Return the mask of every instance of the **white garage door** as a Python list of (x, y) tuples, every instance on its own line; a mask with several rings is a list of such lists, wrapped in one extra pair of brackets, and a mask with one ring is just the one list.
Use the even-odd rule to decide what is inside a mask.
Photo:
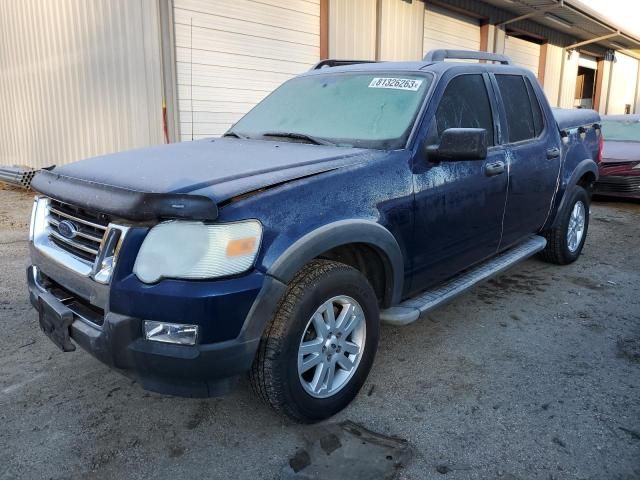
[(514, 63), (530, 70), (538, 77), (540, 50), (540, 45), (508, 35), (505, 40), (505, 48), (504, 53), (511, 58)]
[(287, 79), (308, 69), (319, 60), (319, 9), (319, 0), (215, 0), (174, 0), (178, 96), (181, 141), (221, 135), (248, 110)]
[(447, 49), (480, 50), (480, 29), (479, 22), (475, 19), (442, 9), (430, 6), (425, 8), (424, 19), (423, 53), (433, 49)]

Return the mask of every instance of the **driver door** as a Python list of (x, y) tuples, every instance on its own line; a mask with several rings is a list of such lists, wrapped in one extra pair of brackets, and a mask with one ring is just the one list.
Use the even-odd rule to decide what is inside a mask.
[(411, 289), (414, 293), (429, 287), (495, 254), (500, 243), (502, 223), (507, 195), (508, 161), (505, 150), (498, 142), (495, 108), (488, 76), (482, 73), (457, 75), (450, 79), (438, 100), (436, 91), (426, 118), (432, 119), (425, 136), (425, 145), (438, 145), (442, 133), (449, 128), (482, 128), (488, 131), (488, 151), (486, 159), (473, 159), (428, 163), (422, 149), (414, 160), (414, 220), (413, 271)]

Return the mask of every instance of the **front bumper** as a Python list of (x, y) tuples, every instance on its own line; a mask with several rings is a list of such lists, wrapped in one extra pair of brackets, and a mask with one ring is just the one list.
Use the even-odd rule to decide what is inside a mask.
[[(65, 287), (61, 280), (46, 277), (33, 265), (26, 270), (31, 303), (39, 311), (46, 305), (67, 316), (73, 316), (69, 329), (69, 335), (72, 341), (109, 366), (135, 379), (147, 390), (179, 396), (202, 397), (224, 394), (235, 384), (235, 380), (250, 369), (264, 326), (275, 309), (278, 300), (286, 288), (284, 284), (266, 275), (262, 286), (249, 311), (237, 337), (229, 340), (192, 346), (165, 344), (147, 340), (142, 337), (142, 318), (105, 311), (101, 315), (79, 300), (69, 301), (70, 292), (60, 294), (59, 286)], [(100, 319), (93, 318), (95, 313)]]

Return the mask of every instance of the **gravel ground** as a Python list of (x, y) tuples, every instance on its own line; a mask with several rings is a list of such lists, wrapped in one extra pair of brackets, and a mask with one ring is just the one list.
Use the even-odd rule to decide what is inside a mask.
[[(597, 203), (592, 206), (592, 223), (584, 253), (578, 262), (568, 267), (551, 266), (533, 258), (405, 328), (383, 327), (379, 352), (369, 380), (353, 404), (326, 424), (349, 420), (379, 433), (407, 440), (414, 455), (397, 473), (401, 479), (462, 478), (545, 479), (640, 479), (640, 247), (640, 204)], [(97, 362), (85, 352), (62, 353), (39, 331), (36, 315), (28, 303), (24, 277), (31, 196), (17, 190), (0, 189), (0, 386), (0, 478), (251, 478), (278, 478), (295, 454), (315, 441), (318, 428), (291, 424), (259, 403), (244, 381), (231, 396), (200, 401), (154, 395)]]

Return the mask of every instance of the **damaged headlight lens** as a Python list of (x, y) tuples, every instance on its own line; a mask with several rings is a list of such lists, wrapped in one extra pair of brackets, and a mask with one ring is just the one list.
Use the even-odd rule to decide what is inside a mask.
[(173, 221), (162, 223), (152, 228), (146, 237), (138, 254), (133, 270), (136, 276), (144, 283), (154, 283), (163, 278), (192, 279), (203, 279), (227, 276), (245, 272), (252, 267), (260, 245), (262, 234), (262, 226), (256, 219), (236, 223), (208, 225), (201, 222)]

